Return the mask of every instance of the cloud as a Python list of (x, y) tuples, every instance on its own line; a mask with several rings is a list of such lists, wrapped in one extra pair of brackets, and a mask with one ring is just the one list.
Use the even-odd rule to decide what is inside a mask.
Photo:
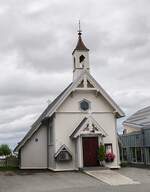
[[(34, 121), (42, 111), (72, 80), (72, 69), (73, 63), (71, 54), (77, 42), (77, 25), (78, 19), (81, 19), (81, 25), (83, 32), (83, 38), (85, 43), (90, 50), (90, 59), (91, 73), (104, 88), (125, 111), (127, 116), (140, 108), (150, 105), (150, 93), (149, 89), (150, 75), (150, 59), (149, 55), (150, 45), (150, 11), (149, 13), (150, 0), (139, 1), (119, 0), (99, 1), (95, 0), (79, 1), (62, 0), (61, 2), (57, 0), (19, 0), (0, 0), (0, 73), (0, 143), (8, 142), (13, 147), (23, 137)], [(119, 123), (119, 131), (121, 126)]]

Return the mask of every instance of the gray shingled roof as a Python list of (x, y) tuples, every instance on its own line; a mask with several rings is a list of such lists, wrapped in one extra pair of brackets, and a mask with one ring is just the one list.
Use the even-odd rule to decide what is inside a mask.
[(89, 51), (89, 50), (85, 45), (81, 37), (81, 35), (79, 35), (77, 44), (74, 50), (73, 51), (74, 54), (75, 50), (82, 51)]
[(65, 92), (69, 89), (72, 84), (71, 82), (57, 97), (52, 101), (54, 102), (51, 102), (48, 106), (38, 118), (32, 125), (30, 130), (29, 130), (25, 136), (18, 144), (14, 150), (15, 152), (17, 148), (20, 144), (21, 143), (25, 141), (30, 135), (30, 134), (34, 133), (35, 129), (36, 131), (37, 126), (38, 126), (40, 125), (42, 120), (44, 120), (44, 117), (45, 119), (48, 113), (57, 102), (61, 97), (61, 96), (65, 94)]
[(61, 94), (58, 95), (53, 101), (54, 102), (51, 102), (41, 115), (39, 117), (32, 125), (32, 127), (34, 127), (38, 125), (47, 115), (47, 114), (51, 109), (57, 102), (61, 97), (68, 89), (72, 84), (71, 82), (61, 93)]
[(137, 111), (137, 112), (132, 115), (125, 121), (124, 122), (123, 124), (129, 124), (133, 125), (137, 126), (136, 125), (141, 128), (147, 128), (149, 127), (150, 129), (150, 106), (147, 107), (142, 109)]

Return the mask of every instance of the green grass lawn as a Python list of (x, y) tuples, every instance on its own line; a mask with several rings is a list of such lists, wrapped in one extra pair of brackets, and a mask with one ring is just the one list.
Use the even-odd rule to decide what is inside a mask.
[(0, 171), (17, 171), (18, 169), (18, 167), (13, 167), (9, 166), (7, 167), (0, 167)]

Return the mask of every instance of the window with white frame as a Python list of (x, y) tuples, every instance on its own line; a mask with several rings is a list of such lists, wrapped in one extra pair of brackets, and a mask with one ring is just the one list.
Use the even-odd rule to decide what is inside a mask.
[(106, 143), (105, 146), (105, 153), (113, 153), (112, 144), (110, 143)]

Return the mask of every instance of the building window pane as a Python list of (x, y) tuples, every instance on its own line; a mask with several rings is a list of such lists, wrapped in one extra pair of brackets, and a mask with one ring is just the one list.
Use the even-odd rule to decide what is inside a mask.
[(113, 153), (112, 146), (112, 144), (105, 144), (105, 153)]
[(150, 163), (150, 146), (148, 149), (148, 153), (149, 161)]
[(142, 148), (140, 147), (132, 147), (131, 150), (131, 161), (134, 162), (143, 162), (142, 153)]
[(132, 160), (134, 162), (136, 162), (136, 154), (135, 147), (133, 147), (131, 148)]
[(125, 148), (123, 148), (123, 160), (126, 161), (127, 161), (127, 149)]
[(137, 162), (142, 162), (142, 158), (140, 157), (142, 157), (141, 148), (139, 147), (137, 147), (136, 150)]
[(146, 160), (147, 158), (147, 163), (150, 164), (150, 147), (149, 147), (147, 148), (146, 149), (146, 158), (147, 156)]

